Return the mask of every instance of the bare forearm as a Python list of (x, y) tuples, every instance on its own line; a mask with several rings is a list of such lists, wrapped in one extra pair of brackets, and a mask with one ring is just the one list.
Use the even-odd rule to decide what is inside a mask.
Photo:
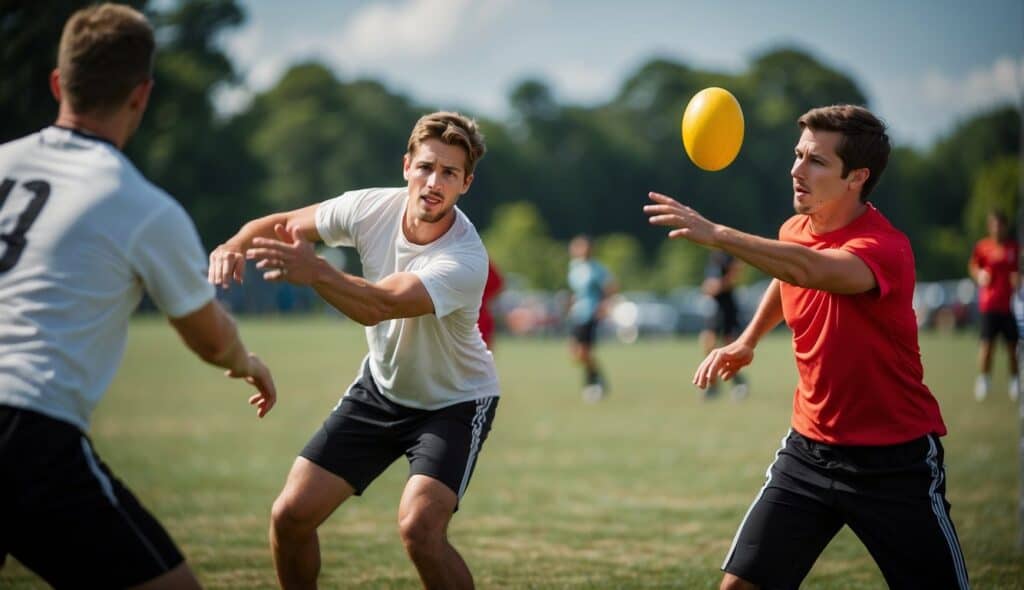
[(781, 301), (780, 284), (778, 279), (773, 279), (763, 297), (750, 323), (738, 339), (751, 348), (755, 348), (761, 338), (776, 327), (783, 319), (783, 315)]
[(739, 258), (773, 277), (793, 285), (808, 286), (814, 279), (813, 273), (815, 258), (817, 252), (803, 246), (764, 238), (741, 232), (725, 226), (717, 226), (715, 233), (715, 246)]
[(386, 292), (363, 278), (338, 271), (321, 258), (317, 265), (314, 281), (311, 286), (325, 301), (348, 317), (363, 325), (370, 326), (391, 318), (393, 314), (393, 307)]
[(225, 243), (232, 249), (238, 251), (244, 251), (251, 247), (253, 239), (257, 237), (272, 238), (276, 237), (274, 231), (274, 227), (279, 224), (286, 226), (289, 218), (289, 213), (276, 213), (249, 221), (231, 238)]

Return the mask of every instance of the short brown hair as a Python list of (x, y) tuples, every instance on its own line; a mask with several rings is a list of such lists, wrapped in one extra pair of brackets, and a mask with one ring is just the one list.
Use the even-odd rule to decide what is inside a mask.
[(85, 8), (74, 13), (66, 23), (60, 41), (57, 66), (59, 71), (62, 95), (74, 111), (80, 113), (103, 113), (111, 111), (122, 105), (136, 86), (152, 77), (155, 42), (152, 27), (143, 14), (128, 6), (107, 3)]
[(480, 131), (475, 120), (455, 112), (447, 112), (441, 111), (422, 116), (415, 125), (409, 139), (407, 152), (411, 155), (420, 144), (430, 139), (438, 139), (446, 144), (462, 147), (466, 153), (466, 177), (474, 172), (476, 164), (487, 153), (483, 135)]
[(797, 120), (801, 129), (809, 128), (815, 130), (840, 132), (842, 136), (836, 148), (837, 154), (843, 163), (842, 177), (845, 178), (852, 169), (866, 168), (869, 170), (869, 176), (863, 186), (860, 197), (863, 202), (877, 184), (887, 164), (891, 147), (885, 124), (867, 109), (860, 106), (844, 104), (816, 108), (808, 111)]

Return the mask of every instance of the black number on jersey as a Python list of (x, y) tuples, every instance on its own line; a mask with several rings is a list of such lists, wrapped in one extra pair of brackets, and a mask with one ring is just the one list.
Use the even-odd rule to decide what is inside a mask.
[[(34, 180), (21, 184), (25, 189), (34, 194), (23, 212), (18, 216), (13, 230), (8, 233), (0, 234), (0, 238), (6, 245), (5, 251), (0, 259), (0, 273), (5, 272), (14, 267), (20, 258), (27, 242), (25, 236), (28, 230), (37, 218), (50, 195), (50, 184), (42, 180)], [(15, 179), (5, 178), (0, 186), (0, 211), (17, 182)]]

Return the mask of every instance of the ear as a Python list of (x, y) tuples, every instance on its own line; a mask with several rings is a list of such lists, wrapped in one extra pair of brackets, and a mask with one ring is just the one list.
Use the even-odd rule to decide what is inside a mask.
[(154, 84), (154, 80), (150, 79), (140, 83), (130, 92), (128, 103), (132, 110), (145, 110), (148, 104)]
[(60, 76), (58, 68), (54, 68), (51, 72), (49, 81), (51, 93), (58, 103), (61, 101), (62, 95), (60, 84)]
[(475, 176), (474, 174), (470, 174), (465, 178), (463, 186), (461, 192), (460, 190), (460, 195), (466, 193), (469, 189), (473, 181)]
[(851, 170), (848, 177), (849, 188), (858, 192), (862, 190), (864, 185), (870, 176), (870, 170), (867, 168), (858, 168), (860, 169)]
[(407, 182), (409, 179), (409, 172), (411, 163), (411, 159), (408, 153), (403, 156), (403, 177)]

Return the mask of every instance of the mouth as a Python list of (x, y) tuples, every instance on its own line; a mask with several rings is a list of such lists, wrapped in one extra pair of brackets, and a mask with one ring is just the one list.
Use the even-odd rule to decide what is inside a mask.
[(794, 196), (799, 199), (803, 198), (810, 194), (807, 189), (798, 185), (794, 185), (793, 189), (794, 191)]
[(438, 195), (430, 193), (425, 193), (420, 196), (420, 199), (428, 205), (433, 206), (441, 205), (444, 201), (442, 197)]

